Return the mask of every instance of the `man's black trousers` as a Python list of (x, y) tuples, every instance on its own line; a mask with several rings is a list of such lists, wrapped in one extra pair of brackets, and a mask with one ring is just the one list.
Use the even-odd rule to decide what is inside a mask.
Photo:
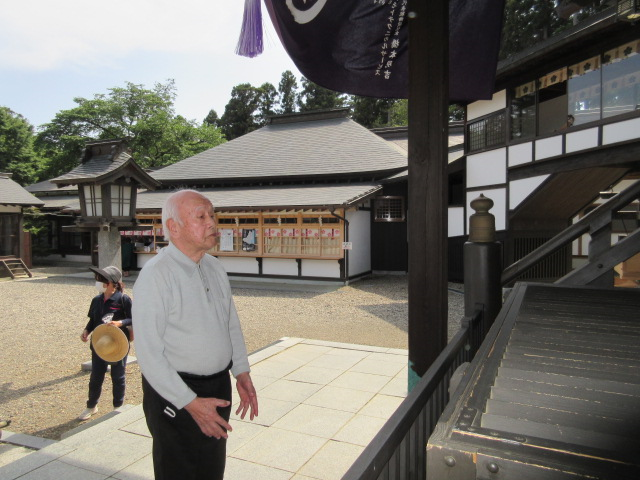
[[(143, 377), (143, 407), (148, 427), (153, 439), (153, 448), (152, 453), (154, 466), (155, 480), (223, 480), (226, 458), (226, 438), (218, 439), (206, 436), (186, 409), (178, 409), (158, 394)], [(231, 401), (232, 388), (228, 369), (210, 376), (201, 376), (183, 373), (179, 373), (187, 385), (200, 397), (218, 398)], [(231, 406), (224, 408), (218, 408), (218, 412), (227, 422), (230, 418)]]

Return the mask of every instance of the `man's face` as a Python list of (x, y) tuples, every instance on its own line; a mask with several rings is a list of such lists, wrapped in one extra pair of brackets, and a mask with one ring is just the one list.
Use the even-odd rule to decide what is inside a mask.
[(212, 204), (206, 199), (195, 194), (185, 195), (180, 206), (180, 216), (183, 224), (178, 227), (182, 241), (186, 243), (191, 249), (203, 252), (210, 250), (216, 244), (214, 210)]

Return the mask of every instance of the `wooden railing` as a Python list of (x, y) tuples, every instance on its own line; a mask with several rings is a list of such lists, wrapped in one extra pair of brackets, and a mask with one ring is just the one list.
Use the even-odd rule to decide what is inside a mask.
[(589, 262), (560, 279), (556, 283), (579, 285), (593, 284), (598, 278), (609, 272), (611, 278), (606, 280), (599, 286), (613, 286), (613, 267), (634, 254), (640, 251), (639, 233), (638, 229), (622, 241), (611, 247), (611, 226), (613, 214), (640, 197), (640, 180), (639, 180), (592, 211), (571, 226), (560, 233), (504, 270), (502, 276), (502, 285), (510, 284), (526, 271), (548, 256), (569, 244), (584, 234), (589, 233), (591, 237), (589, 256)]
[(478, 309), (471, 318), (464, 318), (460, 330), (437, 358), (421, 379), (343, 477), (342, 480), (424, 480), (426, 475), (426, 443), (449, 399), (449, 391), (451, 378), (460, 365), (473, 359), (482, 341), (481, 334), (484, 330), (482, 309)]

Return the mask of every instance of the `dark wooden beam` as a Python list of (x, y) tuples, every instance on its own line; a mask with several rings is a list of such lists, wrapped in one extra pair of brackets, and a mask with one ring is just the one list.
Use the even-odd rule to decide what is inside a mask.
[(409, 5), (409, 150), (408, 154), (409, 172), (409, 273), (408, 277), (409, 387), (413, 387), (447, 344), (447, 192), (446, 169), (447, 165), (448, 63), (448, 0), (410, 0)]

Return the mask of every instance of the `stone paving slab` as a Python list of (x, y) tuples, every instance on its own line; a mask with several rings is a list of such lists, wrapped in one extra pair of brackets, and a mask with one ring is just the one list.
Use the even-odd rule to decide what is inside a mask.
[[(252, 374), (260, 402), (260, 416), (252, 422), (232, 415), (230, 422), (233, 428), (228, 441), (226, 478), (233, 479), (290, 480), (339, 480), (406, 396), (407, 382), (407, 352), (403, 350), (293, 338), (285, 338), (251, 355)], [(58, 442), (41, 445), (38, 450), (0, 467), (0, 479), (5, 480), (49, 480), (54, 479), (77, 480), (153, 480), (151, 440), (140, 404), (130, 407), (103, 421), (88, 425)]]

